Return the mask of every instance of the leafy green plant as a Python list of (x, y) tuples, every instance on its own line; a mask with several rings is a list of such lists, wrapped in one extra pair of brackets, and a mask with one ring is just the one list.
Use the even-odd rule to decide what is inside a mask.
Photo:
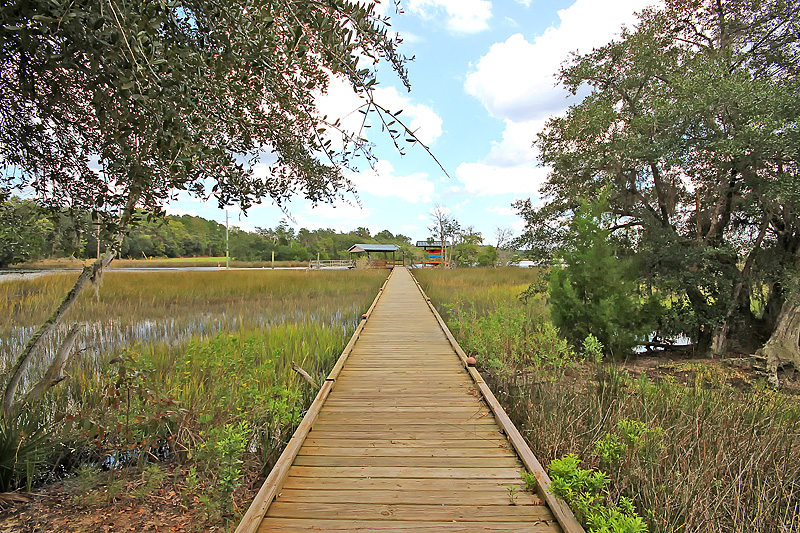
[(23, 417), (19, 417), (9, 420), (0, 418), (0, 492), (10, 491), (23, 485), (29, 490), (36, 474), (51, 449), (49, 438), (44, 428), (36, 422)]
[(605, 473), (599, 470), (581, 468), (581, 460), (575, 454), (569, 454), (550, 462), (550, 474), (552, 478), (551, 491), (566, 502), (572, 509), (579, 521), (588, 527), (589, 533), (645, 533), (647, 529), (643, 519), (637, 515), (631, 502), (623, 498), (615, 505), (607, 501), (607, 486), (611, 481)]
[(510, 505), (516, 505), (519, 492), (519, 485), (511, 485), (507, 487), (507, 491)]
[(522, 479), (524, 483), (525, 490), (532, 492), (536, 491), (537, 487), (538, 487), (538, 483), (535, 476), (531, 473), (526, 471), (522, 473)]
[(584, 358), (595, 363), (600, 363), (603, 358), (603, 344), (591, 333), (583, 340), (582, 349), (582, 354)]
[(251, 437), (251, 429), (249, 423), (242, 421), (235, 423), (229, 423), (222, 426), (217, 426), (201, 432), (201, 437), (206, 440), (200, 446), (196, 454), (196, 462), (204, 467), (209, 475), (216, 480), (216, 490), (223, 495), (229, 495), (239, 483), (242, 473), (243, 455)]
[(605, 435), (597, 441), (595, 443), (594, 452), (599, 458), (602, 464), (610, 465), (619, 463), (626, 449), (626, 445), (622, 441), (618, 435), (609, 433)]

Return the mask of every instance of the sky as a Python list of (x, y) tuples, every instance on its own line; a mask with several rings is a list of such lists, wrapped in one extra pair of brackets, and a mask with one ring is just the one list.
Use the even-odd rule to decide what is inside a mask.
[[(373, 168), (346, 175), (355, 185), (359, 195), (331, 205), (316, 205), (299, 198), (288, 203), (289, 224), (295, 228), (349, 230), (364, 226), (374, 234), (384, 229), (410, 237), (414, 241), (428, 238), (432, 209), (440, 205), (464, 227), (472, 226), (483, 235), (485, 244), (495, 244), (497, 228), (510, 229), (518, 236), (525, 224), (510, 205), (518, 198), (538, 199), (537, 193), (549, 171), (539, 164), (532, 143), (549, 117), (562, 113), (581, 96), (572, 97), (556, 84), (554, 74), (572, 52), (587, 53), (618, 36), (623, 25), (632, 27), (636, 20), (635, 13), (655, 3), (650, 0), (401, 0), (402, 13), (396, 12), (393, 0), (381, 0), (377, 10), (391, 17), (391, 27), (404, 39), (399, 52), (415, 59), (409, 65), (410, 93), (389, 69), (381, 69), (375, 97), (385, 108), (404, 111), (401, 116), (429, 147), (448, 174), (420, 147), (406, 147), (404, 156), (398, 153), (388, 136), (374, 126), (368, 134), (378, 160)], [(344, 83), (335, 81), (317, 103), (321, 111), (331, 117), (342, 117), (344, 125), (358, 123), (359, 100)], [(248, 210), (246, 217), (235, 208), (228, 208), (231, 225), (250, 230), (260, 227), (274, 227), (287, 216), (277, 205), (267, 202)], [(196, 215), (225, 223), (225, 213), (213, 201), (203, 202), (182, 196), (167, 207), (167, 213)], [(268, 167), (260, 164), (254, 171), (267, 175)]]

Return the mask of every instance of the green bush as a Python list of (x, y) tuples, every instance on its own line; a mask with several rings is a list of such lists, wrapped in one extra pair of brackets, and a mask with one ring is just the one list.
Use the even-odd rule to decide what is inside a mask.
[(475, 356), (482, 365), (493, 372), (501, 371), (507, 367), (547, 367), (551, 369), (560, 369), (575, 358), (575, 354), (567, 341), (559, 337), (557, 328), (532, 306), (520, 304), (511, 303), (499, 306), (480, 317), (474, 309), (464, 310), (458, 307), (451, 312), (455, 323), (454, 329), (462, 338), (460, 342), (465, 351)]
[(636, 345), (640, 344), (655, 327), (658, 304), (652, 297), (642, 301), (630, 258), (618, 257), (618, 251), (609, 239), (610, 231), (603, 228), (601, 203), (593, 206), (585, 205), (577, 211), (570, 225), (571, 240), (560, 250), (564, 268), (554, 267), (551, 272), (549, 291), (550, 314), (554, 323), (573, 346), (578, 347), (591, 335), (605, 347), (607, 354), (613, 357), (622, 357), (628, 355)]
[(550, 462), (550, 474), (552, 478), (551, 491), (557, 496), (566, 501), (582, 524), (588, 527), (589, 533), (645, 533), (647, 528), (642, 518), (638, 516), (630, 500), (622, 496), (615, 506), (607, 501), (607, 486), (612, 482), (605, 473), (599, 470), (581, 468), (579, 458), (572, 453)]

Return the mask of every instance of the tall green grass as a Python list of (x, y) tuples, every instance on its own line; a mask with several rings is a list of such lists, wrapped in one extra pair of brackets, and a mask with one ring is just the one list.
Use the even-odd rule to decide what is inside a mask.
[[(191, 470), (192, 486), (216, 520), (233, 517), (233, 498), (248, 470), (264, 471), (272, 466), (316, 392), (291, 369), (293, 360), (321, 383), (385, 279), (385, 271), (316, 271), (254, 271), (125, 273), (108, 271), (97, 291), (87, 290), (67, 316), (66, 323), (79, 322), (86, 325), (77, 345), (82, 348), (67, 369), (68, 379), (50, 390), (25, 416), (45, 426), (58, 451), (52, 458), (71, 469), (81, 465), (117, 469), (168, 458)], [(77, 274), (54, 274), (28, 280), (0, 282), (0, 373), (12, 364), (15, 353), (68, 290)], [(22, 388), (40, 378), (65, 330), (59, 330), (30, 369)]]
[[(587, 362), (573, 349), (559, 355), (541, 341), (552, 341), (543, 304), (535, 299), (525, 305), (515, 297), (521, 281), (531, 279), (528, 271), (498, 273), (492, 269), (415, 273), (432, 299), (446, 312), (448, 324), (467, 351), (483, 355), (484, 362), (495, 356), (502, 364), (487, 366), (492, 371), (495, 393), (544, 465), (568, 454), (575, 454), (589, 467), (603, 468), (613, 481), (608, 490), (613, 501), (620, 496), (629, 496), (652, 532), (765, 532), (784, 533), (800, 531), (800, 400), (760, 387), (744, 392), (727, 385), (724, 379), (698, 379), (684, 386), (669, 378), (655, 383), (645, 376), (631, 376), (617, 365)], [(647, 439), (632, 438), (623, 428), (642, 428)], [(554, 365), (551, 359), (534, 354), (543, 349), (552, 358), (563, 357), (564, 365)]]

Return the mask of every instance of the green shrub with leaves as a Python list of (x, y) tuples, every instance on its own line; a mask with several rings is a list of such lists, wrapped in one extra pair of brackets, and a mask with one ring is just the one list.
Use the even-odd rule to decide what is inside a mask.
[(580, 459), (574, 454), (569, 454), (550, 462), (550, 474), (552, 478), (551, 491), (569, 505), (578, 520), (592, 533), (645, 533), (647, 528), (642, 518), (637, 515), (632, 503), (629, 499), (623, 497), (615, 504), (608, 502), (607, 486), (612, 482), (606, 474), (599, 470), (582, 468)]
[(554, 267), (551, 272), (549, 291), (550, 312), (553, 322), (574, 347), (579, 347), (591, 335), (605, 347), (606, 354), (615, 357), (627, 356), (636, 345), (642, 342), (655, 326), (659, 305), (653, 297), (642, 300), (631, 260), (623, 256), (610, 240), (610, 231), (604, 228), (603, 202), (592, 205), (584, 204), (575, 214), (570, 224), (570, 237), (560, 251), (563, 268)]

